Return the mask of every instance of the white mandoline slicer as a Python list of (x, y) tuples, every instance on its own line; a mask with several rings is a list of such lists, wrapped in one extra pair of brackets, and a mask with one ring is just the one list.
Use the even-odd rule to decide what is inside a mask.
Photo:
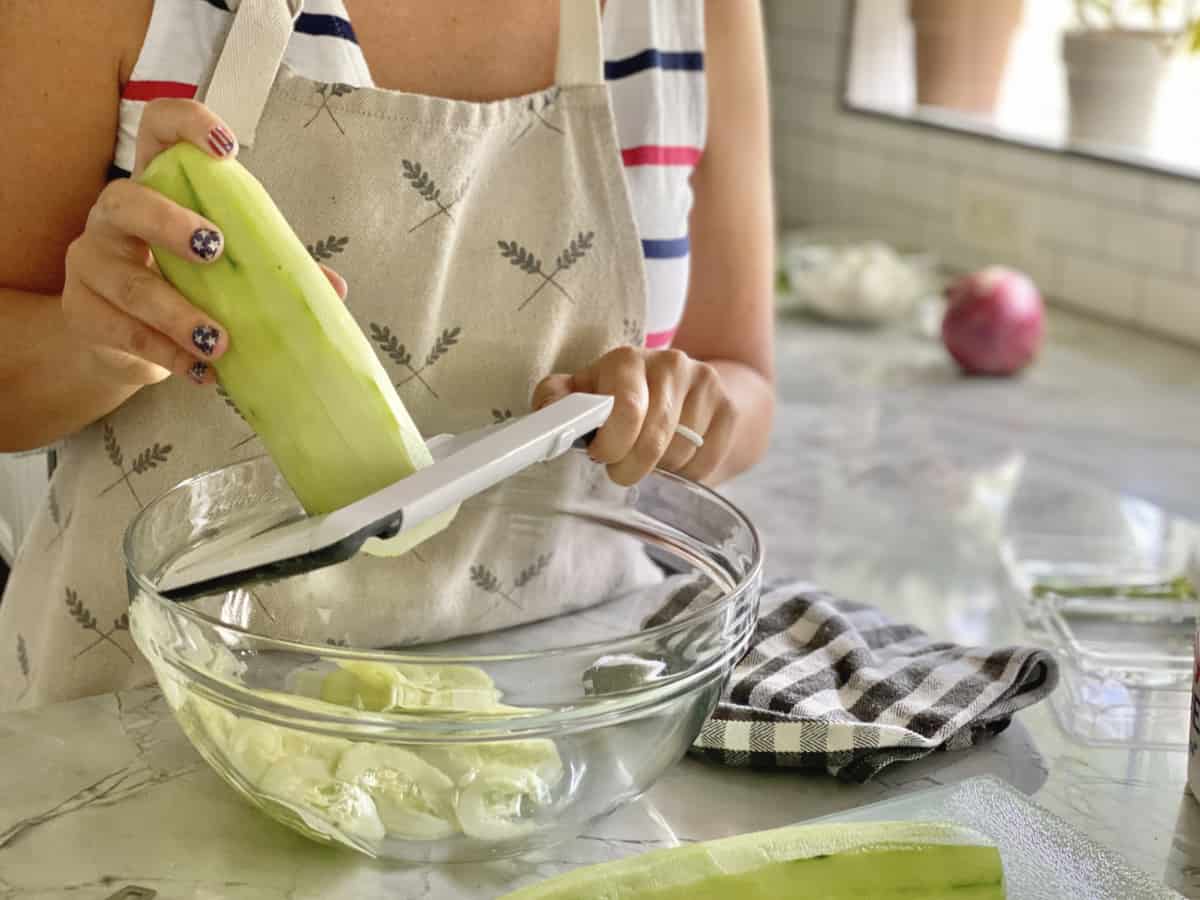
[(187, 600), (252, 582), (300, 574), (350, 559), (373, 537), (388, 539), (418, 526), (538, 462), (553, 460), (589, 436), (606, 421), (613, 407), (613, 397), (574, 393), (544, 408), (514, 421), (457, 435), (438, 435), (427, 441), (434, 463), (395, 483), (334, 512), (325, 515), (277, 521), (249, 535), (227, 535), (202, 544), (173, 563), (156, 584), (158, 592), (171, 600)]

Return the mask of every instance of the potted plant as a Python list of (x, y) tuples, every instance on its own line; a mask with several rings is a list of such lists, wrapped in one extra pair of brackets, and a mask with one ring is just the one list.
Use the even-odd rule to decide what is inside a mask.
[(1186, 37), (1195, 47), (1200, 47), (1200, 22), (1194, 14), (1195, 0), (1074, 0), (1076, 27), (1063, 34), (1063, 57), (1067, 72), (1070, 108), (1069, 137), (1071, 142), (1099, 143), (1134, 149), (1145, 148), (1150, 142), (1156, 100), (1174, 48)]
[(909, 0), (909, 12), (914, 38), (918, 104), (955, 110), (976, 115), (989, 116), (994, 112), (1014, 36), (1023, 18), (1024, 0)]

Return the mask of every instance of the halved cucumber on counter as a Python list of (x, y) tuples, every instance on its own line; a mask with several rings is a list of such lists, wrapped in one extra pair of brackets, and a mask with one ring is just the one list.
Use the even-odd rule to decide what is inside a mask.
[[(224, 254), (213, 263), (202, 264), (181, 258), (158, 246), (151, 249), (165, 278), (191, 302), (223, 324), (230, 334), (230, 349), (214, 363), (220, 382), (259, 438), (309, 515), (327, 514), (385, 487), (432, 463), (431, 453), (359, 326), (260, 182), (238, 162), (217, 160), (191, 144), (181, 142), (154, 158), (139, 181), (216, 223), (225, 238)], [(373, 542), (374, 552), (391, 555), (402, 552), (447, 526), (455, 513), (452, 509), (388, 542)]]
[(955, 825), (935, 823), (886, 822), (795, 826), (672, 849), (654, 851), (623, 860), (582, 868), (506, 895), (503, 900), (749, 900), (848, 900), (862, 898), (929, 900), (1002, 900), (1006, 896), (1000, 852), (979, 834)]

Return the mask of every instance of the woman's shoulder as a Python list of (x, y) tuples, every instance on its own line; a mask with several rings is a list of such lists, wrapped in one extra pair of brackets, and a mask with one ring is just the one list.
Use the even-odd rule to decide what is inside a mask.
[(122, 80), (136, 58), (153, 0), (90, 0), (86, 3), (30, 2), (3, 2), (0, 18), (0, 91), (4, 95), (7, 132), (0, 158), (0, 196), (5, 197), (5, 213), (23, 239), (8, 242), (0, 251), (0, 285), (53, 294), (62, 288), (65, 249), (83, 227), (89, 209), (103, 186), (103, 174), (111, 157)]
[[(90, 0), (86, 3), (5, 3), (0, 18), (0, 46), (4, 46), (6, 59), (25, 57), (26, 62), (41, 62), (62, 70), (71, 75), (99, 81), (103, 75), (110, 74), (123, 79), (132, 67), (149, 23), (155, 0)], [(106, 71), (86, 71), (85, 66), (112, 66)]]

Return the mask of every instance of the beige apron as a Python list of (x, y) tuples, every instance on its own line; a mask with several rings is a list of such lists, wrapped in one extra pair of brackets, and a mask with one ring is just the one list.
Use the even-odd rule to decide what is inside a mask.
[[(532, 389), (548, 373), (576, 370), (643, 330), (645, 275), (603, 73), (598, 2), (563, 0), (556, 85), (530, 96), (482, 104), (310, 81), (279, 64), (300, 3), (283, 0), (242, 0), (204, 97), (234, 129), (243, 143), (240, 159), (265, 185), (314, 256), (345, 273), (351, 287), (348, 305), (398, 386), (399, 394), (425, 435), (468, 430), (528, 411)], [(23, 545), (0, 610), (0, 708), (37, 705), (147, 682), (152, 675), (128, 636), (127, 595), (120, 544), (127, 522), (153, 497), (191, 475), (264, 453), (249, 429), (219, 393), (174, 378), (140, 392), (118, 410), (69, 439), (61, 449), (49, 496)], [(621, 542), (597, 542), (535, 516), (512, 516), (486, 506), (462, 512), (453, 528), (400, 561), (358, 557), (343, 566), (222, 597), (225, 615), (251, 628), (311, 640), (382, 647), (488, 631), (596, 601), (623, 581), (649, 576), (645, 558)], [(504, 490), (613, 491), (601, 468), (577, 460), (532, 472)], [(339, 604), (355, 604), (350, 621)]]

